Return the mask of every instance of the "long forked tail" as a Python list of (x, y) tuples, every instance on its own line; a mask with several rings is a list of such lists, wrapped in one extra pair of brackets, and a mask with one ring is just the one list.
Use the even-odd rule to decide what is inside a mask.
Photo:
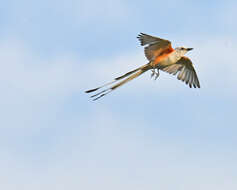
[[(129, 72), (121, 76), (116, 78), (111, 82), (105, 84), (99, 87), (89, 90), (88, 90), (84, 92), (89, 93), (94, 92), (102, 88), (110, 85), (117, 82), (119, 83), (113, 85), (112, 86), (105, 89), (91, 96), (91, 98), (95, 98), (93, 100), (95, 101), (111, 92), (129, 81), (130, 81), (135, 78), (139, 76), (145, 72), (150, 69), (149, 63)], [(121, 81), (120, 81), (121, 79), (125, 79)]]

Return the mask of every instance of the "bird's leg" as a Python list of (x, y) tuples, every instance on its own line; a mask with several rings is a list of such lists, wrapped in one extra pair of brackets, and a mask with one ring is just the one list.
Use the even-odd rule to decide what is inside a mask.
[(156, 80), (159, 76), (159, 69), (158, 68), (154, 68), (150, 71), (152, 71), (151, 75), (151, 79), (154, 75), (155, 76), (154, 80)]
[(154, 78), (155, 81), (159, 76), (160, 74), (159, 73), (159, 69), (157, 67), (156, 71), (158, 72), (154, 72), (155, 76), (155, 80)]
[(151, 78), (156, 74), (155, 69), (150, 70), (152, 71), (151, 76)]

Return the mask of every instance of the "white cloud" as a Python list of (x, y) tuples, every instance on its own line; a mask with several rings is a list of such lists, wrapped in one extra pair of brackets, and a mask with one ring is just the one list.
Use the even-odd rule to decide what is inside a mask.
[(6, 45), (1, 46), (1, 52), (0, 56), (1, 62), (1, 76), (0, 80), (4, 82), (5, 88), (10, 89), (14, 89), (20, 93), (31, 94), (34, 96), (41, 96), (45, 94), (49, 95), (49, 94), (53, 93), (53, 95), (60, 92), (63, 93), (68, 89), (73, 88), (72, 86), (76, 85), (80, 86), (81, 81), (74, 80), (77, 74), (77, 69), (79, 66), (76, 61), (73, 57), (69, 57), (63, 55), (56, 58), (52, 60), (43, 60), (28, 49), (21, 43)]
[(83, 82), (83, 72), (80, 72), (80, 66), (75, 58), (72, 56), (63, 55), (51, 60), (47, 60), (39, 57), (28, 48), (21, 42), (15, 42), (7, 41), (7, 43), (3, 42), (0, 48), (0, 68), (1, 66), (0, 74), (1, 90), (0, 99), (1, 105), (0, 112), (3, 117), (0, 127), (5, 128), (22, 128), (35, 126), (34, 119), (39, 120), (39, 119), (45, 111), (44, 117), (47, 117), (47, 112), (52, 111), (51, 108), (55, 109), (58, 104), (62, 104), (65, 97), (69, 96), (73, 93), (79, 93)]
[[(205, 150), (195, 150), (187, 144), (182, 144), (170, 142), (161, 138), (160, 134), (156, 134), (156, 140), (150, 139), (150, 135), (144, 135), (145, 125), (136, 123), (136, 127), (132, 125), (133, 121), (130, 120), (126, 121), (104, 110), (91, 121), (85, 123), (86, 128), (75, 129), (69, 139), (65, 139), (55, 147), (47, 154), (46, 161), (30, 160), (27, 155), (19, 159), (13, 154), (4, 155), (4, 151), (1, 152), (1, 158), (5, 161), (0, 163), (1, 168), (0, 175), (4, 181), (0, 187), (8, 190), (12, 190), (16, 188), (28, 190), (33, 188), (36, 189), (84, 189), (89, 190), (97, 188), (102, 189), (143, 189), (163, 189), (167, 190), (178, 189), (182, 189), (187, 190), (191, 188), (195, 190), (202, 189), (206, 190), (211, 189), (215, 189), (220, 190), (227, 187), (231, 190), (236, 189), (236, 169), (229, 155), (218, 155), (213, 152), (205, 152)], [(103, 119), (104, 115), (108, 115), (107, 120)]]

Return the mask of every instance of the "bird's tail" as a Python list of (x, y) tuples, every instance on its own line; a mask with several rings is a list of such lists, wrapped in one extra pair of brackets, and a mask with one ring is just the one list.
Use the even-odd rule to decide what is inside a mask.
[[(145, 72), (150, 69), (150, 67), (149, 63), (140, 67), (125, 74), (121, 76), (116, 78), (111, 82), (105, 84), (99, 87), (89, 90), (85, 91), (86, 93), (90, 93), (98, 90), (102, 88), (110, 85), (117, 82), (119, 83), (113, 85), (112, 86), (105, 89), (101, 91), (96, 94), (92, 95), (91, 98), (95, 98), (92, 100), (97, 100), (102, 97), (106, 95), (124, 84), (130, 81), (139, 76)], [(124, 80), (120, 81), (121, 79), (125, 79)]]

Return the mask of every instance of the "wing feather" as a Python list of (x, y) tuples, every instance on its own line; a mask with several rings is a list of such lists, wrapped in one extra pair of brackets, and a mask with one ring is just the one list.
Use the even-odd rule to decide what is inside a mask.
[(191, 89), (193, 85), (194, 88), (198, 87), (199, 89), (200, 87), (200, 85), (196, 72), (190, 59), (184, 56), (179, 60), (179, 61), (172, 65), (166, 67), (162, 69), (162, 70), (171, 74), (175, 75), (178, 73), (177, 79), (180, 80), (181, 80), (187, 84)]
[(142, 33), (140, 33), (137, 38), (138, 38), (142, 46), (146, 46), (145, 49), (144, 48), (146, 58), (150, 61), (154, 60), (157, 56), (161, 55), (163, 52), (167, 52), (173, 51), (173, 49), (171, 45), (171, 42), (167, 40), (152, 36)]

